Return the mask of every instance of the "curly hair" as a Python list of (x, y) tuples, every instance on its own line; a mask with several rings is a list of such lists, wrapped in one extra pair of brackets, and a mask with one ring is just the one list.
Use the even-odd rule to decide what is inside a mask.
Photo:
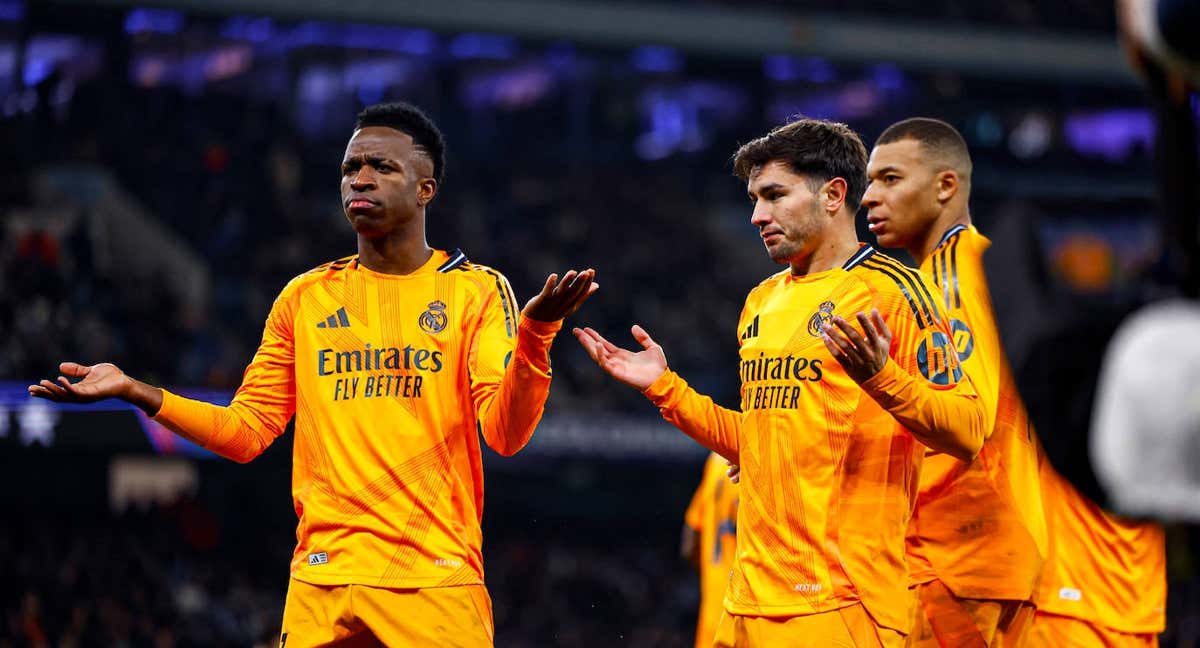
[(858, 134), (843, 123), (807, 118), (801, 118), (770, 130), (768, 134), (742, 145), (733, 156), (734, 175), (745, 181), (759, 168), (773, 161), (786, 162), (796, 174), (805, 176), (814, 187), (835, 178), (842, 178), (847, 184), (846, 204), (852, 214), (857, 212), (867, 185), (866, 171), (868, 156), (866, 148)]
[(445, 165), (445, 143), (442, 133), (428, 116), (418, 108), (406, 102), (378, 103), (367, 107), (357, 115), (355, 129), (379, 126), (391, 128), (411, 136), (415, 148), (427, 156), (433, 164), (433, 178), (440, 184), (443, 177)]

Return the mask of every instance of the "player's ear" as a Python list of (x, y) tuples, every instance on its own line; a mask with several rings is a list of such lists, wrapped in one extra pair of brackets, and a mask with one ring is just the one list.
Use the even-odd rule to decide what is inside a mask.
[(938, 201), (944, 203), (950, 201), (959, 191), (961, 187), (961, 180), (956, 172), (952, 170), (945, 170), (937, 174), (936, 178), (937, 186), (937, 197)]
[(845, 203), (848, 190), (848, 186), (844, 178), (836, 177), (827, 182), (822, 186), (818, 196), (825, 211), (831, 214), (838, 212)]
[(431, 202), (436, 195), (438, 188), (438, 183), (433, 177), (425, 177), (418, 180), (417, 195), (417, 199), (419, 207), (425, 207)]

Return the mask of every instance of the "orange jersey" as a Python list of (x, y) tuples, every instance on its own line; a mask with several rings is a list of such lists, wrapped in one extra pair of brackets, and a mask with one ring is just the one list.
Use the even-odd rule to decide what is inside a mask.
[[(795, 616), (825, 612), (862, 602), (878, 624), (907, 633), (910, 611), (903, 540), (915, 498), (923, 447), (905, 426), (948, 430), (958, 423), (982, 440), (983, 412), (956, 359), (947, 322), (931, 294), (931, 284), (918, 273), (867, 246), (840, 268), (799, 277), (786, 270), (763, 281), (748, 296), (739, 324), (742, 411), (726, 410), (691, 389), (670, 370), (645, 391), (667, 420), (714, 451), (740, 463), (737, 558), (724, 606), (731, 614), (751, 616)], [(836, 314), (853, 321), (856, 312), (868, 312), (877, 307), (894, 335), (889, 359), (883, 370), (859, 387), (825, 348), (820, 327)]]
[(560, 325), (521, 319), (507, 280), (494, 270), (468, 262), (462, 253), (435, 251), (427, 264), (407, 275), (384, 275), (361, 266), (356, 256), (326, 264), (292, 280), (275, 301), (266, 323), (262, 342), (229, 407), (219, 407), (166, 393), (156, 420), (221, 455), (243, 462), (254, 458), (281, 433), (295, 413), (295, 432), (292, 491), (299, 522), (291, 570), (294, 578), (317, 585), (357, 584), (403, 588), (482, 583), (481, 530), (483, 495), (480, 431), (491, 448), (508, 455), (526, 444), (540, 418), (549, 387), (548, 347)]
[(706, 462), (702, 479), (685, 514), (685, 523), (699, 534), (701, 603), (696, 635), (696, 648), (711, 646), (723, 608), (723, 601), (736, 554), (736, 519), (738, 502), (737, 485), (728, 480), (726, 460), (713, 453)]
[(959, 357), (987, 412), (990, 436), (979, 456), (969, 465), (942, 453), (927, 452), (920, 480), (920, 491), (908, 539), (910, 577), (915, 585), (939, 579), (957, 596), (962, 598), (1030, 600), (1047, 551), (1047, 534), (1037, 475), (1037, 455), (1032, 428), (1001, 346), (983, 266), (983, 255), (991, 243), (972, 226), (958, 225), (948, 230), (939, 245), (920, 267), (933, 278), (944, 303)]
[(1163, 528), (1157, 523), (1131, 520), (1108, 514), (1079, 492), (1051, 467), (1043, 454), (1040, 471), (1043, 500), (1050, 532), (1050, 553), (1036, 591), (1035, 600), (1039, 612), (1068, 617), (1124, 633), (1161, 633), (1165, 627), (1165, 610), (1167, 591), (1165, 538)]

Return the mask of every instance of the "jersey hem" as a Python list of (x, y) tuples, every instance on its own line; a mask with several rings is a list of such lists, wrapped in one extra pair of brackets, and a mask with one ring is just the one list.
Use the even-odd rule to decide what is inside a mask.
[(816, 606), (802, 605), (756, 606), (746, 606), (735, 604), (726, 599), (723, 607), (729, 614), (750, 617), (794, 617), (821, 614), (857, 604), (862, 603), (861, 599), (855, 598), (845, 599), (828, 599), (825, 604)]
[(1162, 624), (1151, 627), (1118, 627), (1084, 615), (1066, 612), (1055, 611), (1039, 605), (1036, 613), (1066, 618), (1097, 626), (1108, 630), (1124, 634), (1132, 634), (1136, 635), (1145, 634), (1152, 634), (1157, 635), (1165, 631), (1166, 626), (1165, 621)]
[(990, 588), (986, 586), (963, 586), (955, 584), (952, 580), (938, 578), (955, 596), (961, 599), (977, 599), (1019, 601), (1033, 601), (1033, 591), (1031, 587), (1028, 592), (1022, 593), (1022, 590), (1015, 590), (1000, 588)]
[(397, 589), (420, 589), (485, 584), (482, 576), (477, 576), (472, 580), (445, 584), (446, 576), (423, 578), (382, 579), (377, 576), (370, 576), (357, 574), (331, 573), (314, 574), (307, 570), (293, 570), (290, 574), (291, 578), (313, 585), (328, 586), (335, 586), (356, 585)]
[(733, 604), (726, 598), (724, 608), (728, 614), (749, 617), (791, 618), (825, 613), (856, 605), (860, 603), (876, 626), (891, 629), (906, 635), (910, 632), (909, 619), (910, 612), (906, 610), (895, 616), (896, 620), (891, 622), (885, 620), (873, 610), (869, 604), (860, 598), (841, 598), (827, 600), (825, 605), (813, 606), (796, 606), (792, 605), (778, 606), (766, 606), (746, 607)]

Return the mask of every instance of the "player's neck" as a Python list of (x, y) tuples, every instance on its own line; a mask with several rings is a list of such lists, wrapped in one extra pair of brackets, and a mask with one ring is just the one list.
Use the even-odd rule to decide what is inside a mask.
[(927, 230), (926, 235), (913, 246), (906, 249), (916, 262), (923, 263), (936, 250), (946, 232), (958, 225), (970, 226), (972, 222), (968, 209), (948, 211), (938, 218), (931, 227)]
[(827, 271), (840, 267), (860, 249), (860, 245), (853, 230), (841, 231), (818, 244), (817, 248), (809, 255), (804, 258), (790, 261), (791, 273), (797, 276), (802, 276)]
[(370, 270), (381, 273), (402, 275), (414, 272), (426, 263), (432, 254), (432, 249), (428, 246), (423, 231), (416, 235), (411, 232), (397, 233), (372, 240), (359, 234), (358, 243), (359, 263)]

